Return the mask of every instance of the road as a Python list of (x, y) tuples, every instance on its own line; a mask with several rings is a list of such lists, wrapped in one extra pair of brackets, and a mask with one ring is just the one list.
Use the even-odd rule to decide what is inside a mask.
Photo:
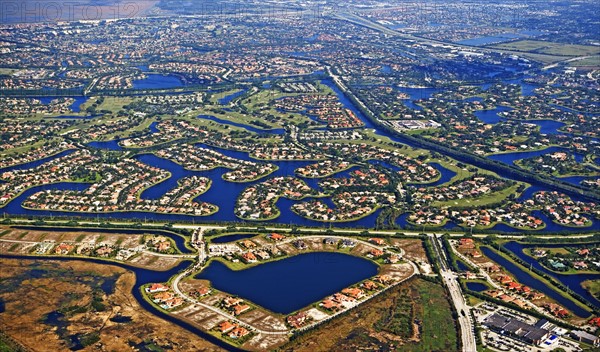
[(450, 294), (453, 303), (458, 314), (458, 323), (460, 326), (462, 351), (467, 352), (476, 352), (476, 345), (474, 329), (475, 326), (470, 312), (470, 308), (466, 302), (456, 275), (447, 265), (448, 261), (446, 254), (443, 250), (444, 246), (440, 236), (435, 235), (431, 235), (430, 238), (439, 259), (440, 265), (440, 275)]
[[(368, 231), (370, 236), (393, 236), (400, 232), (408, 236), (417, 236), (425, 231), (406, 231), (401, 229), (383, 230), (377, 230), (362, 228), (334, 228), (330, 229), (322, 228), (310, 228), (305, 231), (320, 232), (324, 234), (359, 234), (364, 231)], [(237, 231), (257, 231), (257, 227), (265, 228), (263, 229), (269, 232), (292, 233), (292, 228), (272, 227), (266, 227), (259, 223), (251, 225), (240, 223), (235, 226)], [(173, 224), (173, 228), (195, 230), (202, 227), (203, 232), (213, 229), (216, 230), (225, 230), (229, 227), (224, 225), (203, 224), (199, 223), (193, 224), (184, 223), (186, 224)], [(35, 226), (37, 220), (19, 219), (12, 219), (12, 223), (6, 225), (30, 225)], [(103, 223), (102, 221), (78, 221), (78, 226), (82, 227), (91, 226), (99, 226)], [(65, 220), (61, 219), (59, 220), (45, 220), (44, 226), (64, 226)], [(152, 223), (150, 224), (144, 224), (138, 229), (142, 230), (146, 228), (156, 229), (156, 227), (164, 226), (172, 223)], [(121, 221), (110, 222), (111, 227), (120, 225), (127, 226), (131, 226), (134, 222)], [(587, 234), (579, 234), (569, 235), (569, 238), (588, 238), (594, 236), (594, 232)], [(521, 239), (527, 237), (526, 235), (503, 235), (503, 239)], [(438, 231), (427, 231), (428, 235), (447, 233), (447, 230), (441, 229)], [(450, 237), (464, 237), (464, 232), (458, 233), (449, 233)], [(565, 238), (561, 235), (550, 235), (543, 237), (548, 239), (559, 238)], [(474, 234), (473, 237), (482, 238), (489, 236), (488, 234)], [(302, 231), (301, 227), (297, 228)], [(170, 230), (166, 227), (165, 230)]]

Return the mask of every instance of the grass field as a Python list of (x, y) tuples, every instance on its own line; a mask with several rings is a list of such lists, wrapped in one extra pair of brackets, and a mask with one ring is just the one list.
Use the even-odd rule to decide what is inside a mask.
[(587, 290), (593, 295), (600, 298), (600, 281), (594, 280), (589, 280), (583, 282), (582, 286)]
[[(18, 69), (10, 68), (0, 68), (0, 75), (11, 75), (15, 72), (19, 70)], [(1, 348), (0, 350), (1, 352)]]
[(600, 67), (600, 56), (594, 56), (579, 60), (573, 61), (569, 63), (569, 66), (582, 67), (587, 66)]
[(453, 351), (457, 350), (457, 333), (451, 313), (450, 306), (443, 289), (440, 285), (420, 279), (411, 279), (388, 292), (364, 304), (345, 315), (300, 336), (282, 348), (283, 351), (355, 351), (359, 350), (380, 351)]
[(463, 207), (467, 206), (470, 207), (482, 207), (490, 204), (494, 204), (500, 202), (504, 200), (512, 194), (516, 194), (519, 184), (516, 184), (512, 186), (498, 192), (494, 192), (489, 194), (482, 197), (474, 198), (469, 198), (458, 200), (454, 200), (439, 202), (434, 202), (433, 206), (437, 207), (450, 206), (457, 206), (459, 205)]
[(596, 46), (576, 45), (542, 41), (530, 40), (520, 40), (518, 41), (491, 46), (496, 49), (503, 49), (533, 53), (562, 56), (583, 56), (600, 54), (600, 47)]

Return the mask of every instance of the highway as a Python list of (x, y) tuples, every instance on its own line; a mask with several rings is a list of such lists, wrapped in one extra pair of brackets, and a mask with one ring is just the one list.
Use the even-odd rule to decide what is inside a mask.
[(439, 260), (441, 277), (449, 292), (453, 303), (458, 314), (458, 323), (460, 326), (462, 351), (467, 352), (476, 352), (476, 345), (474, 329), (474, 323), (470, 312), (470, 308), (466, 302), (456, 275), (448, 266), (448, 259), (443, 249), (444, 246), (440, 236), (435, 235), (431, 235), (430, 238)]

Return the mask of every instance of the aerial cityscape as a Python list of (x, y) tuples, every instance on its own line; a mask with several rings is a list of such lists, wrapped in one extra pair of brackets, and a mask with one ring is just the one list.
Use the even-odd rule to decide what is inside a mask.
[(256, 1), (252, 0), (78, 0), (74, 1), (2, 0), (0, 8), (0, 352), (43, 351), (486, 351), (600, 351), (600, 2), (589, 0), (563, 1), (325, 0)]

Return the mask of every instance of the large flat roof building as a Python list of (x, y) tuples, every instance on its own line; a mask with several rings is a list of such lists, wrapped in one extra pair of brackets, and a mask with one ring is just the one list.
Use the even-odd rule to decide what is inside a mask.
[(517, 319), (498, 314), (492, 314), (482, 323), (491, 329), (501, 333), (502, 334), (506, 334), (532, 344), (539, 345), (550, 336), (550, 332), (548, 330), (531, 325)]

